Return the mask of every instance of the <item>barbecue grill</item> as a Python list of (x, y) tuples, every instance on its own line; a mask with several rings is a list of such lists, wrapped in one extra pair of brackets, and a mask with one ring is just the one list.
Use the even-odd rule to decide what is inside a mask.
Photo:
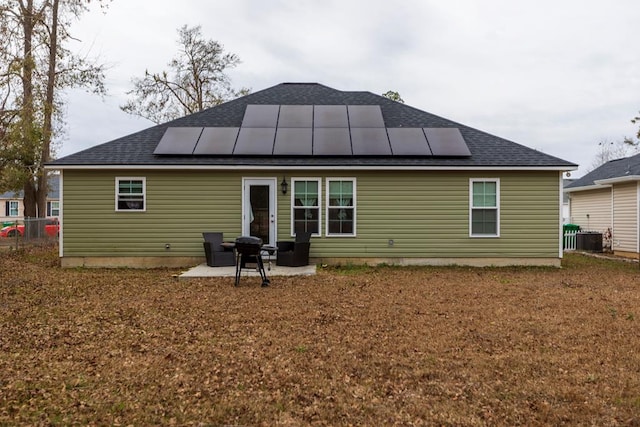
[(242, 236), (235, 239), (236, 261), (236, 268), (235, 285), (239, 285), (241, 270), (248, 268), (246, 264), (249, 263), (255, 263), (262, 279), (262, 286), (264, 287), (269, 286), (270, 282), (265, 271), (261, 253), (263, 249), (262, 241), (259, 237), (251, 236)]

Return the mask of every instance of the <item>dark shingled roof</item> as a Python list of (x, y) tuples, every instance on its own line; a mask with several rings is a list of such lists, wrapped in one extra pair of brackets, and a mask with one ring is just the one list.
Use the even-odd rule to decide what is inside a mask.
[(638, 154), (633, 156), (609, 161), (568, 185), (565, 189), (575, 189), (581, 187), (587, 187), (596, 185), (595, 181), (614, 178), (620, 178), (630, 176), (640, 176), (640, 154)]
[[(60, 199), (60, 177), (58, 173), (49, 175), (48, 180), (48, 184), (49, 186), (47, 194), (48, 199)], [(0, 199), (22, 199), (24, 194), (23, 190), (21, 190), (16, 192), (12, 191), (5, 192), (0, 194)]]
[[(369, 92), (340, 91), (317, 83), (282, 83), (206, 110), (146, 129), (53, 161), (48, 166), (115, 166), (119, 165), (134, 166), (256, 166), (290, 167), (319, 166), (373, 166), (436, 167), (517, 167), (574, 169), (577, 165), (518, 144), (460, 124)], [(310, 105), (380, 105), (386, 127), (437, 128), (458, 127), (472, 155), (468, 157), (423, 157), (398, 156), (378, 157), (297, 157), (293, 156), (281, 157), (275, 156), (237, 157), (196, 156), (188, 155), (181, 156), (153, 155), (154, 150), (168, 127), (240, 127), (245, 113), (245, 107), (250, 104)]]

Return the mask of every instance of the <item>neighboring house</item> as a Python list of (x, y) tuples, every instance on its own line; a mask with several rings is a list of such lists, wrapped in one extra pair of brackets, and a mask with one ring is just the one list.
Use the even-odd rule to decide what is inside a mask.
[(570, 197), (570, 222), (579, 225), (582, 230), (603, 233), (605, 241), (610, 240), (611, 248), (615, 254), (626, 256), (637, 256), (639, 251), (639, 237), (640, 169), (640, 154), (630, 157), (609, 161), (566, 187), (565, 192)]
[[(570, 214), (569, 197), (568, 193), (564, 192), (563, 197), (562, 213), (563, 223), (564, 224), (570, 223)], [(563, 179), (563, 187), (565, 187), (575, 181), (575, 179)]]
[[(24, 212), (23, 191), (18, 192), (7, 192), (0, 195), (0, 223), (7, 223), (20, 222), (24, 220)], [(47, 217), (58, 217), (60, 209), (59, 182), (59, 174), (51, 174), (49, 180), (49, 190), (47, 194)]]
[(482, 265), (534, 264), (559, 266), (562, 255), (562, 174), (577, 165), (369, 92), (344, 92), (318, 84), (284, 83), (197, 113), (108, 142), (51, 162), (47, 167), (61, 172), (62, 192), (60, 250), (63, 266), (187, 266), (203, 262), (202, 231), (220, 231), (228, 241), (242, 235), (256, 235), (272, 245), (278, 240), (290, 240), (297, 230), (313, 231), (310, 256), (314, 262), (330, 263), (455, 264)]
[(0, 194), (0, 209), (1, 207), (0, 218), (2, 224), (11, 223), (23, 219), (24, 205), (23, 207), (22, 193), (8, 192)]

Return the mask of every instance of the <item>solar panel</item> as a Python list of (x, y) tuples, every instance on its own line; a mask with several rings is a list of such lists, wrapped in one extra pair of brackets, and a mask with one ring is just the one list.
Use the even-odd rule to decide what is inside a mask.
[(277, 125), (278, 116), (280, 107), (279, 105), (246, 105), (245, 114), (242, 123), (242, 127), (263, 128), (275, 128)]
[(211, 127), (205, 127), (193, 152), (194, 155), (231, 155), (235, 145), (239, 130), (237, 127), (221, 127), (217, 128)]
[(348, 128), (315, 128), (313, 131), (313, 155), (333, 155), (337, 156), (348, 155), (352, 155), (352, 151), (349, 130)]
[(470, 156), (471, 154), (458, 128), (423, 128), (429, 145), (434, 156)]
[(382, 128), (385, 126), (380, 106), (376, 105), (348, 105), (349, 124), (351, 128), (368, 128), (372, 127), (377, 128)]
[(276, 129), (274, 128), (248, 128), (242, 127), (239, 132), (236, 144), (233, 153), (235, 155), (270, 155), (273, 153), (274, 141)]
[(275, 155), (312, 155), (312, 128), (286, 128), (278, 127), (276, 134), (275, 143), (273, 153)]
[(280, 108), (280, 112), (278, 122), (278, 128), (311, 128), (313, 123), (313, 105), (282, 105)]
[(179, 155), (191, 155), (197, 143), (203, 128), (201, 127), (168, 127), (155, 149), (153, 154), (164, 155), (168, 154)]
[(347, 109), (345, 105), (314, 105), (314, 119), (313, 126), (316, 128), (347, 128), (348, 124)]
[(418, 156), (431, 156), (432, 154), (423, 131), (422, 128), (387, 128), (387, 132), (390, 140), (391, 148), (394, 155), (407, 156), (415, 155)]
[(242, 127), (168, 127), (153, 152), (158, 155), (263, 156), (352, 156), (446, 156), (455, 157), (472, 155), (459, 128), (385, 128), (381, 107), (377, 105), (246, 105)]
[(371, 156), (379, 156), (390, 155), (392, 154), (385, 128), (355, 128), (351, 127), (351, 136), (354, 155)]

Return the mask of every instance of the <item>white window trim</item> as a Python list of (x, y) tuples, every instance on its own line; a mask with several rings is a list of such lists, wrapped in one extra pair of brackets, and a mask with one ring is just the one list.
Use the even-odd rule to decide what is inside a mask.
[[(50, 217), (59, 217), (60, 207), (60, 201), (58, 200), (51, 200), (46, 202), (49, 206), (48, 209), (51, 213)], [(58, 211), (58, 213), (54, 215), (53, 213), (54, 209), (53, 207), (55, 203), (56, 205), (57, 203), (57, 208), (54, 210)]]
[[(476, 238), (500, 238), (500, 222), (501, 224), (500, 215), (501, 217), (500, 201), (501, 197), (500, 182), (500, 178), (469, 178), (469, 185), (469, 237)], [(472, 213), (474, 209), (473, 202), (473, 184), (477, 182), (496, 182), (496, 207), (491, 209), (496, 209), (496, 234), (472, 234)], [(479, 207), (476, 209), (487, 209), (487, 207)]]
[[(14, 218), (15, 217), (19, 217), (20, 215), (20, 205), (19, 201), (15, 200), (9, 200), (9, 208), (8, 217)], [(15, 213), (16, 211), (15, 215), (12, 215), (12, 204), (15, 204), (16, 208)]]
[(322, 178), (314, 177), (292, 177), (291, 180), (290, 204), (291, 208), (290, 217), (290, 233), (291, 237), (295, 237), (295, 205), (295, 182), (300, 181), (313, 181), (317, 182), (318, 188), (318, 233), (313, 233), (312, 236), (317, 237), (322, 236), (322, 213), (323, 209), (322, 204)]
[[(115, 212), (127, 212), (131, 213), (136, 212), (146, 212), (147, 205), (146, 188), (146, 177), (115, 177)], [(143, 209), (119, 209), (118, 207), (119, 185), (119, 181), (135, 181), (139, 180), (142, 181), (142, 189), (143, 205)]]
[[(334, 177), (330, 178), (326, 178), (325, 183), (325, 237), (357, 237), (357, 181), (355, 177)], [(329, 225), (330, 193), (329, 189), (331, 181), (353, 181), (353, 234), (329, 234)]]

